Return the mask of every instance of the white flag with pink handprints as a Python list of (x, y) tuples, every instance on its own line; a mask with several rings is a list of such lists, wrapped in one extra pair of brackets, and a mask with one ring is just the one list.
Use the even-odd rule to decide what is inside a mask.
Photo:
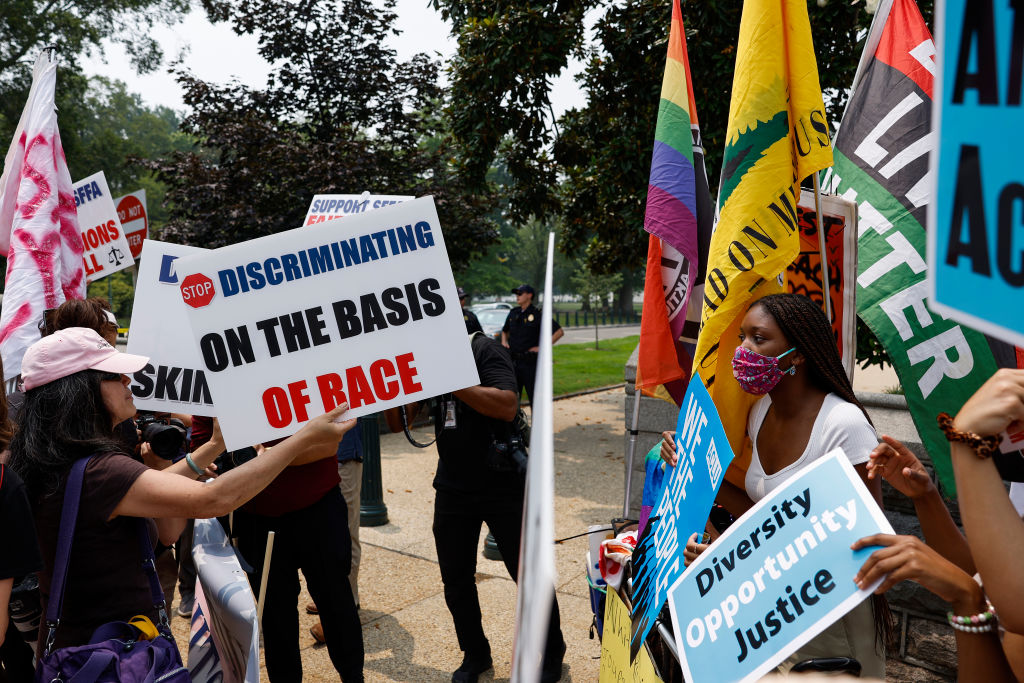
[(19, 375), (24, 350), (41, 336), (37, 327), (46, 309), (55, 308), (67, 298), (84, 298), (86, 285), (82, 256), (83, 250), (71, 180), (59, 135), (55, 105), (57, 57), (44, 51), (36, 60), (30, 94), (6, 158), (0, 184), (0, 250), (7, 255), (6, 284), (0, 320), (0, 354), (8, 385)]

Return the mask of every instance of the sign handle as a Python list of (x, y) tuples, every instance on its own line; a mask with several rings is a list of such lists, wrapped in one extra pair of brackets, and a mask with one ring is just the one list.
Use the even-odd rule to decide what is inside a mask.
[(815, 200), (815, 210), (821, 262), (822, 287), (824, 310), (829, 323), (833, 323), (828, 266), (823, 220), (821, 209), (821, 193), (818, 173), (812, 174)]
[(259, 599), (257, 605), (257, 619), (261, 624), (264, 605), (272, 552), (274, 543), (275, 531), (269, 531), (268, 535), (259, 592)]

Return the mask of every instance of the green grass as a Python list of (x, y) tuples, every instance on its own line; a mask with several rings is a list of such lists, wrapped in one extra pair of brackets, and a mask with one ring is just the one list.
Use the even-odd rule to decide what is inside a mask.
[(624, 383), (624, 365), (638, 342), (638, 336), (633, 336), (599, 341), (599, 349), (595, 350), (593, 342), (570, 344), (556, 344), (553, 348), (553, 394), (557, 396), (586, 389)]

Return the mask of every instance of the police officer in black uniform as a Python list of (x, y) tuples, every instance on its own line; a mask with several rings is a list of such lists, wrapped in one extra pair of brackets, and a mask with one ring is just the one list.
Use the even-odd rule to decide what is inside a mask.
[(457, 289), (459, 300), (468, 334), (471, 334), (478, 331), (483, 332), (482, 327), (476, 315), (465, 307), (466, 300), (467, 296), (465, 291), (460, 285)]
[[(459, 647), (464, 653), (463, 662), (452, 675), (453, 683), (476, 683), (480, 674), (492, 668), (491, 648), (482, 626), (481, 608), (476, 583), (477, 550), (484, 521), (496, 542), (511, 579), (517, 580), (526, 476), (514, 459), (493, 447), (494, 442), (507, 440), (518, 410), (514, 369), (507, 351), (486, 335), (473, 335), (471, 347), (481, 384), (441, 396), (434, 409), (434, 423), (439, 461), (433, 483), (435, 490), (433, 532), (446, 603), (452, 616)], [(565, 650), (557, 601), (553, 601), (547, 630), (540, 682), (553, 683), (560, 679)], [(384, 412), (391, 431), (404, 430), (398, 408)], [(406, 406), (410, 423), (421, 404)]]
[[(526, 283), (512, 290), (517, 296), (518, 307), (511, 310), (502, 329), (502, 344), (509, 349), (514, 362), (518, 396), (525, 387), (528, 400), (532, 405), (541, 323), (541, 311), (533, 306), (534, 288)], [(556, 320), (552, 319), (552, 343), (556, 342), (565, 334)]]

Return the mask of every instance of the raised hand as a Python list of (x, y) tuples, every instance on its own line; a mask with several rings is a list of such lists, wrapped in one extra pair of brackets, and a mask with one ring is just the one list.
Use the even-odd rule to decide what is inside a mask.
[(879, 474), (896, 489), (911, 499), (916, 499), (929, 494), (934, 490), (934, 484), (919, 459), (902, 443), (887, 435), (882, 435), (882, 442), (870, 453), (867, 465), (867, 479), (875, 479)]
[(677, 462), (677, 458), (675, 444), (675, 432), (667, 431), (662, 433), (663, 440), (661, 446), (660, 456), (668, 465), (675, 466)]

